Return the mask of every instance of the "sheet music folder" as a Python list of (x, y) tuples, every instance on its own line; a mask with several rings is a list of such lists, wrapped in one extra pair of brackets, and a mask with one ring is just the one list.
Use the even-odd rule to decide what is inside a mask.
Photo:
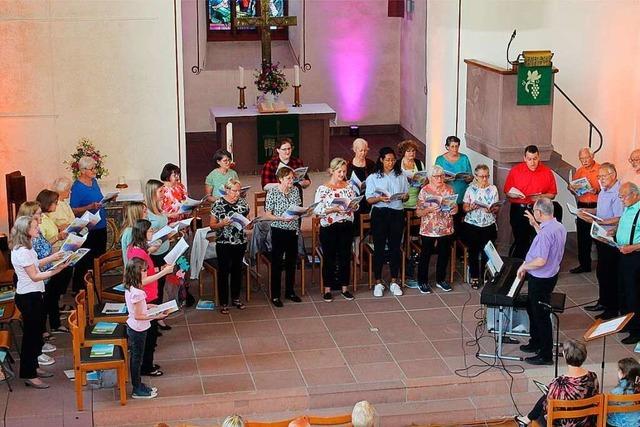
[(626, 325), (634, 315), (634, 313), (628, 313), (628, 314), (608, 320), (597, 319), (588, 330), (584, 333), (583, 337), (586, 342), (620, 332)]

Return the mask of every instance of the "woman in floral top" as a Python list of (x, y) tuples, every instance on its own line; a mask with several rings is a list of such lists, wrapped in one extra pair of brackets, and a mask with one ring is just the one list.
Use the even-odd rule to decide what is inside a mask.
[(316, 212), (320, 217), (320, 230), (319, 237), (324, 259), (322, 272), (324, 285), (324, 302), (332, 302), (332, 290), (340, 290), (343, 297), (348, 300), (354, 300), (353, 296), (348, 290), (348, 285), (350, 278), (350, 255), (353, 238), (353, 231), (354, 211), (359, 208), (355, 206), (339, 206), (331, 204), (334, 199), (342, 198), (350, 201), (356, 197), (355, 192), (345, 180), (347, 169), (347, 161), (341, 158), (334, 158), (330, 163), (329, 168), (330, 178), (328, 182), (318, 187), (315, 197), (315, 202), (320, 204), (316, 207)]
[(271, 220), (271, 259), (272, 263), (270, 283), (271, 289), (271, 302), (276, 307), (283, 307), (280, 297), (281, 291), (282, 258), (284, 254), (285, 274), (285, 297), (294, 302), (301, 302), (300, 298), (294, 292), (295, 273), (298, 250), (298, 236), (300, 229), (297, 217), (287, 217), (283, 216), (288, 209), (293, 206), (301, 206), (301, 200), (300, 193), (294, 185), (294, 171), (288, 168), (281, 168), (276, 173), (279, 184), (268, 191), (266, 197), (264, 219)]
[(177, 221), (187, 218), (190, 214), (180, 213), (181, 204), (187, 199), (187, 191), (185, 186), (181, 182), (180, 168), (176, 165), (169, 163), (164, 166), (160, 177), (164, 184), (161, 190), (161, 208), (163, 213), (171, 220)]
[(469, 250), (469, 265), (471, 286), (477, 290), (479, 286), (479, 276), (483, 274), (486, 257), (482, 251), (488, 241), (495, 241), (497, 237), (496, 216), (499, 206), (491, 206), (498, 201), (498, 191), (496, 185), (491, 185), (489, 179), (490, 175), (488, 166), (481, 164), (476, 166), (474, 172), (475, 178), (465, 192), (463, 200), (463, 209), (465, 213), (462, 236)]
[(241, 185), (239, 179), (231, 178), (224, 184), (225, 194), (215, 200), (211, 208), (211, 214), (210, 225), (211, 229), (216, 231), (216, 249), (218, 260), (217, 281), (219, 302), (221, 306), (221, 314), (228, 314), (229, 288), (231, 289), (232, 305), (241, 310), (247, 308), (240, 300), (240, 292), (242, 277), (243, 260), (247, 242), (247, 238), (244, 228), (238, 229), (230, 218), (236, 213), (245, 217), (249, 214), (249, 207), (245, 199), (240, 197)]
[(422, 240), (418, 274), (418, 285), (421, 293), (431, 293), (432, 289), (428, 282), (429, 262), (432, 254), (436, 249), (438, 257), (436, 267), (436, 286), (446, 292), (452, 291), (452, 287), (445, 279), (450, 250), (452, 241), (451, 237), (454, 233), (453, 216), (457, 213), (458, 207), (456, 203), (448, 204), (426, 201), (430, 198), (454, 195), (453, 189), (444, 182), (445, 175), (442, 167), (436, 165), (431, 169), (429, 183), (423, 187), (419, 194), (416, 215), (422, 218), (420, 229)]
[[(592, 397), (599, 393), (599, 384), (596, 374), (581, 367), (587, 356), (586, 345), (580, 341), (569, 339), (563, 343), (563, 355), (568, 366), (567, 373), (554, 379), (549, 386), (547, 394), (541, 397), (527, 416), (516, 416), (515, 420), (519, 427), (527, 426), (532, 420), (536, 420), (539, 425), (546, 425), (547, 399), (562, 400), (578, 400)], [(596, 425), (594, 417), (585, 417), (581, 418), (572, 418), (555, 421), (553, 425), (557, 427), (590, 427)]]

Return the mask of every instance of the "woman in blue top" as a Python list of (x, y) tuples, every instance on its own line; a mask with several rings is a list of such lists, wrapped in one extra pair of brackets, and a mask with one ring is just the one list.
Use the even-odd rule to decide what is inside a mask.
[(99, 212), (100, 216), (100, 221), (95, 224), (89, 231), (88, 235), (83, 247), (91, 250), (75, 264), (71, 290), (75, 293), (84, 288), (84, 276), (86, 272), (93, 264), (93, 260), (106, 252), (107, 237), (106, 220), (106, 211), (101, 203), (103, 196), (96, 178), (96, 162), (93, 158), (84, 156), (79, 161), (80, 174), (77, 179), (72, 185), (71, 190), (70, 205), (76, 217), (80, 217), (87, 211), (94, 213)]
[[(610, 394), (615, 395), (627, 395), (640, 393), (640, 365), (636, 359), (631, 357), (618, 360), (618, 375), (619, 381), (617, 385), (611, 390)], [(640, 426), (640, 412), (631, 412), (627, 413), (610, 413), (607, 418), (607, 426), (619, 427), (634, 426)]]
[(385, 288), (382, 279), (382, 270), (385, 259), (385, 248), (388, 248), (390, 256), (390, 270), (391, 280), (389, 290), (396, 296), (401, 296), (403, 293), (398, 283), (398, 276), (401, 260), (401, 241), (403, 233), (404, 219), (404, 211), (403, 202), (409, 199), (408, 190), (408, 182), (406, 177), (402, 172), (400, 163), (396, 163), (396, 157), (392, 148), (386, 146), (380, 150), (376, 163), (375, 171), (366, 178), (366, 200), (372, 206), (371, 213), (371, 231), (374, 247), (374, 257), (373, 264), (376, 283), (373, 294), (376, 297), (382, 297)]
[(467, 156), (459, 152), (460, 140), (457, 136), (447, 136), (445, 143), (445, 147), (447, 152), (441, 155), (436, 158), (435, 164), (441, 166), (445, 171), (445, 173), (460, 174), (458, 173), (466, 174), (464, 178), (448, 180), (448, 184), (452, 186), (454, 191), (457, 195), (458, 213), (454, 218), (454, 223), (457, 233), (459, 230), (459, 226), (464, 215), (463, 205), (463, 198), (469, 184), (473, 179), (473, 174), (471, 164)]

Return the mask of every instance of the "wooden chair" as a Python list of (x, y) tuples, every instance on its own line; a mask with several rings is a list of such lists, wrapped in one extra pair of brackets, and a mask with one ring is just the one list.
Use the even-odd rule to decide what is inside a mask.
[(194, 219), (191, 224), (191, 229), (193, 233), (195, 230), (203, 227), (208, 226), (211, 210), (211, 202), (205, 202), (193, 210), (192, 214)]
[(99, 302), (111, 301), (114, 302), (124, 302), (124, 291), (116, 290), (115, 287), (123, 282), (120, 280), (115, 284), (111, 286), (106, 286), (103, 284), (104, 274), (110, 271), (124, 268), (124, 263), (122, 257), (122, 252), (119, 250), (112, 250), (94, 259), (94, 282)]
[(604, 410), (603, 415), (604, 417), (603, 424), (606, 424), (606, 419), (609, 413), (621, 413), (640, 412), (640, 394), (621, 395), (605, 394), (604, 397)]
[(26, 193), (26, 178), (22, 175), (20, 171), (15, 171), (5, 175), (6, 181), (7, 202), (8, 216), (8, 221), (9, 229), (11, 229), (17, 216), (18, 210), (21, 204), (27, 200)]
[(89, 319), (89, 324), (93, 325), (97, 322), (101, 321), (121, 323), (127, 322), (128, 314), (108, 314), (102, 313), (106, 303), (96, 303), (95, 292), (92, 276), (92, 272), (88, 271), (85, 275), (84, 279), (86, 287), (86, 292), (82, 289), (76, 296), (76, 303), (81, 305), (86, 298), (86, 306)]
[[(199, 291), (199, 295), (202, 300), (204, 293), (204, 282), (202, 276), (204, 272), (210, 273), (212, 280), (212, 291), (213, 299), (217, 306), (218, 302), (217, 281), (217, 270), (218, 266), (216, 258), (206, 259), (203, 262), (203, 271), (201, 271), (198, 277)], [(250, 269), (247, 265), (245, 267), (246, 298), (250, 302), (250, 290), (251, 286), (250, 277)]]
[[(329, 416), (307, 416), (309, 423), (313, 426), (321, 425), (330, 426), (352, 426), (351, 421), (351, 414), (343, 414), (345, 415)], [(270, 422), (256, 421), (245, 421), (245, 427), (288, 427), (289, 423), (295, 419), (300, 418), (298, 417), (288, 419)]]
[(14, 274), (14, 270), (9, 268), (6, 260), (4, 254), (0, 252), (0, 287), (6, 286), (9, 287), (14, 287), (13, 278)]
[[(0, 351), (5, 353), (5, 357), (8, 362), (10, 366), (14, 361), (12, 356), (10, 352), (11, 348), (12, 340), (11, 334), (7, 331), (2, 330), (0, 333)], [(10, 392), (12, 392), (10, 381), (16, 374), (5, 369), (5, 364), (0, 364), (0, 368), (5, 378), (1, 381), (5, 381)]]
[(258, 192), (254, 192), (254, 217), (258, 216), (259, 207), (260, 208), (264, 209), (266, 201), (266, 192), (262, 191)]
[[(370, 290), (373, 285), (373, 263), (374, 247), (371, 232), (371, 218), (370, 214), (361, 214), (360, 219), (360, 229), (359, 236), (360, 234), (359, 253), (360, 267), (359, 271), (362, 275), (362, 264), (365, 254), (368, 262), (368, 285)], [(401, 262), (401, 274), (400, 281), (402, 287), (405, 281), (405, 270), (406, 264), (405, 255), (405, 251), (401, 244), (400, 250)]]
[(78, 411), (83, 411), (83, 394), (82, 387), (86, 382), (86, 373), (95, 370), (104, 370), (115, 369), (117, 373), (118, 384), (120, 393), (120, 401), (121, 405), (126, 405), (126, 389), (125, 384), (127, 367), (123, 350), (120, 346), (114, 346), (114, 351), (112, 356), (106, 357), (95, 358), (90, 357), (91, 349), (90, 347), (81, 348), (80, 343), (81, 339), (80, 337), (81, 333), (78, 323), (78, 312), (75, 310), (70, 313), (68, 320), (69, 327), (72, 337), (73, 363), (75, 375), (75, 386), (77, 406)]
[(20, 311), (17, 307), (14, 300), (10, 300), (8, 301), (4, 301), (0, 303), (0, 309), (3, 309), (0, 318), (0, 327), (4, 328), (4, 326), (8, 326), (8, 332), (13, 341), (16, 345), (16, 349), (19, 354), (20, 350), (14, 329), (13, 328), (13, 323), (16, 322), (21, 326), (21, 315)]
[(563, 419), (580, 418), (588, 416), (596, 416), (596, 427), (603, 427), (604, 401), (604, 397), (601, 393), (590, 398), (575, 400), (561, 400), (549, 399), (547, 407), (547, 427), (552, 427), (555, 420)]
[[(324, 260), (322, 249), (319, 238), (320, 227), (320, 219), (317, 217), (312, 217), (312, 247), (311, 252), (313, 257), (317, 256), (320, 260), (319, 269), (319, 288), (321, 296), (324, 292), (324, 284), (322, 272)], [(356, 255), (352, 250), (351, 252), (350, 266), (351, 272), (351, 277), (354, 294), (357, 288), (355, 275), (356, 273), (356, 263), (355, 259)], [(313, 283), (315, 275), (315, 269), (316, 265), (315, 258), (311, 264), (311, 279)]]
[[(112, 334), (97, 334), (93, 333), (94, 325), (87, 325), (86, 308), (84, 304), (80, 303), (76, 305), (77, 317), (77, 322), (80, 333), (79, 332), (80, 347), (90, 347), (95, 344), (112, 344), (120, 346), (123, 351), (126, 365), (129, 366), (128, 359), (128, 340), (125, 323), (119, 323)], [(128, 376), (128, 372), (125, 372)]]

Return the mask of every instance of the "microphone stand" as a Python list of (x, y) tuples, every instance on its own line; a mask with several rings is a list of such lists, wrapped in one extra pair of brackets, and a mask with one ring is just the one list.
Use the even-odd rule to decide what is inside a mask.
[(511, 44), (515, 38), (516, 36), (516, 30), (515, 28), (508, 43), (506, 53), (507, 61), (512, 67), (513, 70), (514, 68), (514, 62), (510, 61), (509, 56), (509, 52)]
[(551, 305), (542, 301), (538, 301), (538, 304), (542, 305), (555, 319), (556, 323), (556, 329), (555, 352), (555, 373), (554, 377), (558, 377), (558, 370), (559, 348), (559, 336), (560, 326), (559, 317)]

